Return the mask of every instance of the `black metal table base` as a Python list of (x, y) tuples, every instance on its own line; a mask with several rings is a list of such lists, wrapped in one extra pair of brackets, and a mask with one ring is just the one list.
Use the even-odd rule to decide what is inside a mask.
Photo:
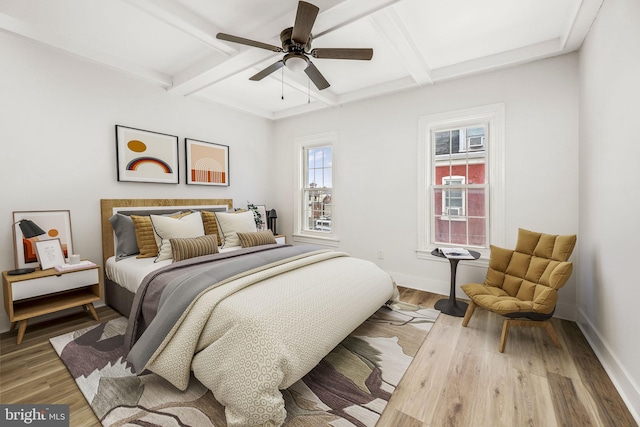
[[(449, 258), (451, 272), (450, 275), (450, 293), (448, 298), (437, 301), (434, 306), (436, 309), (445, 314), (458, 317), (464, 317), (468, 306), (468, 304), (464, 302), (460, 302), (456, 300), (456, 278), (457, 266), (460, 259), (456, 258)], [(436, 249), (431, 252), (432, 255), (442, 258), (446, 258), (443, 254)], [(480, 253), (475, 251), (468, 251), (473, 257), (473, 259), (477, 259), (480, 257)]]
[(464, 302), (460, 302), (455, 300), (452, 302), (450, 299), (446, 298), (437, 301), (434, 307), (441, 312), (448, 315), (459, 317), (464, 317), (468, 304)]

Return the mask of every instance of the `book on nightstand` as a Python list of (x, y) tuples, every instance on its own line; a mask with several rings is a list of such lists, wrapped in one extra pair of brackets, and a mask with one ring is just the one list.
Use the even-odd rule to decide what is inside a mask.
[(96, 264), (90, 261), (86, 260), (85, 260), (76, 264), (72, 264), (66, 263), (62, 265), (55, 266), (55, 269), (60, 272), (72, 271), (73, 270), (86, 268), (95, 266)]

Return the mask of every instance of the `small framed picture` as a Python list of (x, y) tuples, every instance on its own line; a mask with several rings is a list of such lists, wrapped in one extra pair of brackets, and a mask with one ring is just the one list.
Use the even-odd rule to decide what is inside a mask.
[(61, 243), (59, 238), (40, 241), (35, 241), (36, 254), (42, 270), (44, 270), (65, 264), (65, 259)]
[(261, 225), (258, 227), (258, 231), (266, 231), (268, 227), (267, 228), (268, 220), (267, 213), (265, 205), (256, 205), (257, 209), (260, 214)]
[[(55, 211), (14, 211), (13, 216), (14, 228), (13, 232), (15, 263), (15, 268), (34, 268), (38, 266), (38, 261), (35, 246), (35, 242), (58, 238), (62, 246), (62, 250), (66, 257), (73, 253), (70, 210), (57, 210)], [(21, 220), (31, 220), (44, 234), (33, 236), (25, 236), (20, 227)]]
[(229, 186), (229, 146), (185, 138), (186, 168), (186, 180), (187, 184), (218, 186)]

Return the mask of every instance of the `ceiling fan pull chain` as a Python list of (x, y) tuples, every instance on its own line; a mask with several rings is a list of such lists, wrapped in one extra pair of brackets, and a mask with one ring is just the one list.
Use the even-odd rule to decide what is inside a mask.
[(308, 104), (310, 104), (310, 78), (308, 78)]
[(284, 68), (281, 68), (281, 99), (284, 100)]

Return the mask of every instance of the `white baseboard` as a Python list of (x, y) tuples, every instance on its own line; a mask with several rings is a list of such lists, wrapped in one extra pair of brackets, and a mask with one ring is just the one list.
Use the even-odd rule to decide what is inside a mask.
[(626, 370), (604, 340), (601, 337), (597, 330), (581, 310), (578, 310), (578, 317), (577, 324), (601, 363), (637, 423), (640, 424), (640, 387), (635, 383)]
[[(445, 296), (449, 296), (450, 284), (435, 280), (426, 278), (422, 276), (415, 276), (407, 275), (402, 273), (388, 272), (399, 286), (410, 288), (433, 293)], [(455, 296), (460, 297), (460, 294)]]
[(575, 322), (577, 318), (576, 315), (576, 309), (575, 305), (571, 304), (565, 304), (560, 301), (558, 301), (556, 305), (556, 311), (555, 309), (554, 317)]

